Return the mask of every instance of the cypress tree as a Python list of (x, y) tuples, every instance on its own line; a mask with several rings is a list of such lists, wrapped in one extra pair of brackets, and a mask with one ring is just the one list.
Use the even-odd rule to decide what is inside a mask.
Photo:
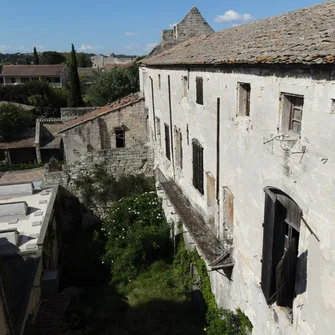
[(70, 91), (68, 105), (70, 107), (78, 107), (83, 105), (83, 102), (81, 94), (80, 82), (78, 73), (77, 66), (76, 52), (74, 48), (74, 45), (72, 44), (71, 58), (70, 73)]
[(39, 65), (39, 59), (36, 48), (35, 46), (34, 48), (33, 61), (35, 65)]

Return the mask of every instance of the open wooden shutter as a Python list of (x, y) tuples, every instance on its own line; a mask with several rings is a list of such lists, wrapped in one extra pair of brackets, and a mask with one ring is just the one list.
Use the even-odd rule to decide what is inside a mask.
[(198, 152), (199, 146), (194, 142), (192, 143), (193, 159), (192, 163), (193, 165), (193, 184), (197, 189), (199, 184), (199, 181), (198, 176), (199, 178), (198, 169), (199, 160), (198, 162), (199, 156)]
[(164, 126), (165, 126), (165, 146), (166, 152), (166, 156), (170, 161), (170, 138), (169, 127), (166, 123)]
[(265, 297), (268, 303), (275, 292), (275, 274), (273, 270), (273, 261), (272, 257), (273, 253), (274, 227), (275, 223), (276, 207), (277, 200), (276, 195), (267, 188), (265, 188), (265, 204), (264, 213), (263, 246), (262, 264), (261, 285), (262, 289)]
[(278, 265), (276, 269), (276, 287), (277, 293), (276, 298), (278, 306), (288, 307), (292, 307), (293, 300), (294, 296), (296, 271), (297, 262), (298, 242), (296, 238), (293, 238), (291, 242)]
[(199, 186), (198, 190), (203, 194), (204, 194), (204, 177), (203, 160), (203, 148), (201, 147), (198, 148), (199, 152), (199, 164), (198, 168), (199, 180)]

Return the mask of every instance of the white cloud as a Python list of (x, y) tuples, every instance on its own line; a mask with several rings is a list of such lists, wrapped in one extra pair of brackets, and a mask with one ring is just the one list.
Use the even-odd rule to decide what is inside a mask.
[(169, 24), (169, 27), (172, 28), (178, 24), (176, 23), (172, 23), (174, 24)]
[(4, 45), (0, 45), (0, 52), (2, 53), (11, 48), (9, 47), (11, 46)]
[(34, 45), (32, 48), (36, 47), (37, 50), (45, 50), (46, 49), (45, 46), (41, 45)]
[(224, 15), (218, 15), (218, 16), (214, 18), (214, 21), (218, 23), (228, 23), (233, 22), (241, 24), (243, 23), (247, 23), (255, 19), (249, 14), (240, 14), (236, 12), (233, 10), (229, 10), (225, 12)]
[(84, 51), (91, 51), (99, 49), (104, 49), (104, 47), (100, 46), (95, 46), (87, 44), (82, 44), (79, 49), (79, 50)]
[(139, 36), (139, 34), (134, 32), (126, 32), (125, 35), (130, 37)]
[(157, 46), (157, 43), (151, 43), (147, 44), (147, 45), (144, 50), (144, 51), (149, 52), (155, 47)]

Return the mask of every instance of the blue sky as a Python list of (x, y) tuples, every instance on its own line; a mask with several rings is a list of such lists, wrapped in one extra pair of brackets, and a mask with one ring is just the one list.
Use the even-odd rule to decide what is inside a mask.
[(282, 0), (278, 1), (260, 0), (237, 0), (233, 1), (215, 0), (171, 0), (167, 1), (153, 0), (97, 0), (29, 0), (1, 0), (1, 10), (2, 14), (0, 22), (0, 52), (31, 52), (34, 45), (41, 51), (50, 50), (69, 51), (73, 42), (78, 51), (107, 54), (110, 52), (130, 54), (146, 54), (153, 45), (159, 42), (161, 30), (179, 22), (193, 6), (196, 6), (215, 31), (221, 30), (236, 24), (246, 23), (250, 20), (264, 18), (322, 2), (315, 0)]

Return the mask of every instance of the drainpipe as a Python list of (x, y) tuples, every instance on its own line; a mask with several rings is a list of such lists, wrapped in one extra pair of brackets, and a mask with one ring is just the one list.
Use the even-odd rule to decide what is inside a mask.
[(217, 154), (216, 179), (216, 198), (217, 202), (218, 220), (218, 226), (219, 238), (220, 236), (220, 99), (218, 96), (217, 101)]
[(168, 87), (169, 105), (170, 125), (170, 129), (171, 145), (172, 162), (173, 170), (173, 177), (175, 180), (175, 169), (174, 152), (173, 137), (173, 133), (172, 116), (172, 112), (171, 95), (171, 88), (170, 79), (170, 75), (168, 75)]

